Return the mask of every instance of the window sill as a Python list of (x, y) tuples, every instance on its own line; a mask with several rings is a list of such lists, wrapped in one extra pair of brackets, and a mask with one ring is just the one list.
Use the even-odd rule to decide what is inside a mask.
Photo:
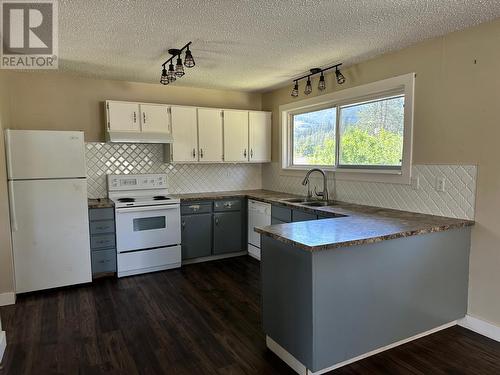
[(403, 170), (385, 169), (347, 169), (345, 168), (339, 169), (332, 167), (306, 166), (304, 167), (282, 167), (280, 174), (286, 176), (299, 176), (303, 177), (307, 171), (313, 168), (318, 168), (323, 170), (328, 174), (334, 174), (334, 180), (357, 181), (367, 182), (390, 183), (411, 185), (411, 177), (410, 173), (404, 173)]

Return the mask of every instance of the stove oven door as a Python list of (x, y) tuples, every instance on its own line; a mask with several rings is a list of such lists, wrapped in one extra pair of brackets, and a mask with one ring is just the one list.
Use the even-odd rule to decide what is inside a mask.
[(170, 205), (146, 206), (141, 207), (119, 208), (116, 209), (116, 218), (117, 250), (119, 253), (123, 252), (176, 245), (181, 244), (180, 213), (180, 204), (172, 204)]

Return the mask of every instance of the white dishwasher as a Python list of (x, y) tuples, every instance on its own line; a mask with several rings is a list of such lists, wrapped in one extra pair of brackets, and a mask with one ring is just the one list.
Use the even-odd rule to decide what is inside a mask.
[(271, 225), (271, 204), (261, 202), (253, 200), (248, 200), (248, 251), (249, 255), (259, 260), (260, 260), (260, 234), (254, 231), (254, 227), (261, 227)]

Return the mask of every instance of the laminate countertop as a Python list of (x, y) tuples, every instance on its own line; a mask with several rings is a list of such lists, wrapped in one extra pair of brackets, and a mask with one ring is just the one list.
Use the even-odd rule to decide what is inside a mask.
[(88, 198), (88, 205), (89, 209), (104, 208), (114, 208), (114, 204), (110, 199), (106, 198), (99, 198), (95, 199), (91, 198)]
[(182, 194), (174, 195), (184, 202), (208, 199), (248, 198), (291, 208), (298, 208), (304, 211), (332, 217), (316, 220), (273, 225), (255, 228), (256, 232), (307, 251), (317, 251), (364, 244), (405, 237), (466, 227), (474, 225), (474, 221), (375, 207), (336, 201), (330, 206), (320, 207), (309, 207), (299, 203), (293, 203), (283, 200), (290, 198), (300, 198), (300, 196), (266, 190), (246, 190), (241, 191), (234, 191)]

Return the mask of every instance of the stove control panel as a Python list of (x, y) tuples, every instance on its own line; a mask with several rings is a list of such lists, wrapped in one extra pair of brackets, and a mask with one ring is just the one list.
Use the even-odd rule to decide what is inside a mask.
[(108, 190), (111, 191), (129, 190), (152, 189), (165, 189), (167, 186), (167, 178), (166, 174), (142, 174), (134, 175), (131, 174), (127, 175), (107, 175), (108, 185)]

